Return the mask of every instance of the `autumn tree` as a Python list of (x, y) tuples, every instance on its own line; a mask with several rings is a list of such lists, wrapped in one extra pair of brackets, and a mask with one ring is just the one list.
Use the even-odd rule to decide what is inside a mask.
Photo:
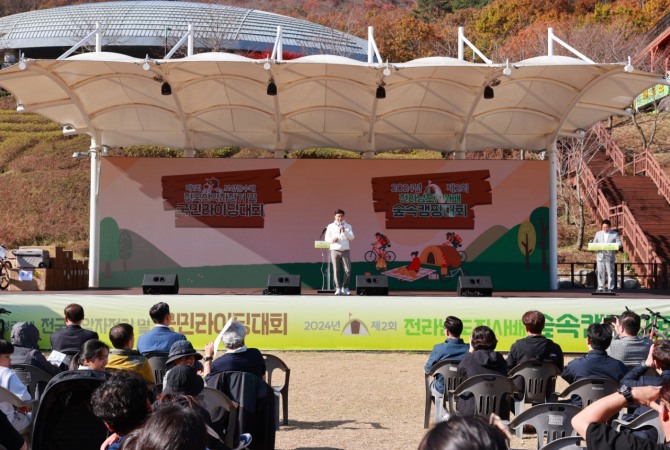
[(525, 256), (526, 269), (530, 269), (530, 255), (534, 252), (536, 244), (536, 233), (535, 228), (530, 221), (525, 221), (520, 224), (518, 234), (518, 244), (522, 254)]

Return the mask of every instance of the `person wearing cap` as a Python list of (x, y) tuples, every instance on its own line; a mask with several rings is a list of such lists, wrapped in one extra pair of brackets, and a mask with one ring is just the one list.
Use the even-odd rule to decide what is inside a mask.
[(162, 393), (165, 394), (178, 394), (189, 395), (197, 398), (202, 393), (204, 386), (203, 378), (199, 376), (194, 368), (185, 364), (181, 364), (170, 369), (169, 374), (164, 381)]
[(137, 346), (138, 351), (142, 354), (153, 352), (157, 352), (168, 353), (173, 343), (180, 340), (186, 340), (185, 335), (171, 330), (170, 326), (172, 322), (173, 315), (170, 311), (169, 305), (164, 302), (159, 302), (150, 308), (149, 314), (155, 325), (153, 329), (139, 336)]
[(213, 345), (208, 345), (205, 350), (204, 364), (206, 377), (207, 380), (212, 376), (219, 373), (229, 371), (248, 372), (263, 378), (266, 371), (265, 361), (260, 351), (255, 348), (249, 348), (245, 345), (246, 329), (242, 323), (236, 321), (232, 321), (229, 326), (223, 333), (222, 340), (226, 348), (226, 353), (212, 362), (215, 350)]
[(138, 374), (146, 381), (151, 389), (155, 383), (155, 377), (147, 358), (134, 352), (133, 349), (135, 340), (133, 326), (127, 323), (120, 323), (111, 328), (109, 333), (109, 337), (114, 348), (110, 350), (109, 357), (106, 368), (111, 369), (116, 369), (129, 370)]
[(14, 352), (11, 356), (11, 364), (25, 364), (34, 366), (53, 376), (62, 371), (59, 367), (48, 362), (44, 355), (40, 352), (38, 343), (39, 339), (39, 332), (37, 328), (34, 324), (27, 322), (18, 322), (12, 326), (11, 342), (14, 346)]

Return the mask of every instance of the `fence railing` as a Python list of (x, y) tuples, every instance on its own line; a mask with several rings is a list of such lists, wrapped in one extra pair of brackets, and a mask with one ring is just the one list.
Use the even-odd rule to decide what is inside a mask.
[[(617, 289), (625, 289), (625, 280), (637, 280), (641, 287), (660, 289), (667, 289), (670, 285), (670, 278), (669, 267), (667, 263), (642, 263), (626, 262), (624, 263), (615, 263), (615, 285)], [(566, 281), (569, 287), (572, 288), (591, 288), (596, 289), (597, 285), (597, 275), (596, 262), (570, 262), (568, 263), (558, 263), (559, 289), (561, 285), (560, 281)]]
[(614, 167), (623, 175), (625, 175), (626, 161), (626, 157), (624, 153), (612, 138), (611, 134), (603, 124), (599, 122), (594, 125), (591, 129), (596, 135), (601, 146), (603, 146), (607, 155), (613, 160)]
[(651, 152), (647, 149), (645, 152), (635, 155), (633, 161), (633, 170), (635, 175), (642, 173), (645, 174), (653, 180), (658, 189), (658, 193), (665, 198), (668, 203), (670, 203), (670, 179)]

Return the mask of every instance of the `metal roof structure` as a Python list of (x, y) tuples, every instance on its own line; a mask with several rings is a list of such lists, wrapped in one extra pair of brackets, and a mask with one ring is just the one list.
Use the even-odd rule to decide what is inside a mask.
[(299, 56), (318, 54), (334, 54), (358, 60), (367, 60), (367, 41), (315, 23), (266, 12), (223, 5), (177, 1), (131, 0), (126, 1), (83, 4), (26, 12), (0, 18), (0, 49), (15, 49), (25, 53), (25, 57), (41, 57), (31, 55), (38, 49), (58, 47), (68, 49), (93, 30), (98, 22), (104, 34), (103, 46), (110, 51), (108, 47), (151, 47), (162, 48), (167, 44), (171, 46), (187, 32), (188, 24), (192, 25), (194, 32), (194, 46), (197, 51), (272, 52), (279, 25), (283, 28), (283, 50)]

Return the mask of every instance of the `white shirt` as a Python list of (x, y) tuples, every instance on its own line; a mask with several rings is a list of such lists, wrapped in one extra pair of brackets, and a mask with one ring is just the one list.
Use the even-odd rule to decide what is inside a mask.
[[(332, 222), (326, 227), (325, 240), (330, 243), (330, 249), (333, 250), (343, 251), (351, 249), (350, 248), (349, 242), (355, 239), (352, 228), (346, 221), (340, 222), (342, 223)], [(342, 232), (342, 227), (344, 228), (344, 232)]]

